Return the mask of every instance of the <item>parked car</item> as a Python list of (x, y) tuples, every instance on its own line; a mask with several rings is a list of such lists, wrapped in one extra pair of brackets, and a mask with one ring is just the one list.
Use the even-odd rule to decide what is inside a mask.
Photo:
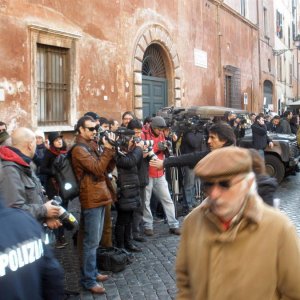
[[(279, 183), (282, 181), (285, 176), (295, 172), (299, 162), (300, 156), (300, 152), (297, 143), (296, 135), (279, 134), (269, 133), (269, 136), (272, 138), (274, 146), (271, 150), (269, 147), (265, 149), (265, 157), (266, 167), (268, 174), (276, 178)], [(192, 106), (194, 107), (180, 108), (175, 108), (169, 107), (161, 109), (157, 114), (167, 119), (169, 124), (172, 124), (172, 119), (177, 119), (191, 118), (195, 116), (199, 117), (207, 122), (211, 122), (214, 120), (220, 120), (224, 116), (225, 112), (233, 112), (242, 117), (246, 120), (246, 126), (247, 128), (245, 137), (240, 139), (240, 147), (252, 148), (252, 134), (249, 113), (244, 110), (232, 108), (216, 106)]]

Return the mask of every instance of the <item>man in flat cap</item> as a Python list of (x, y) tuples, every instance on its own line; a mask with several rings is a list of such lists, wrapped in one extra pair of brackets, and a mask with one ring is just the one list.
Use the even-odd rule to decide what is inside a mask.
[(185, 218), (176, 263), (177, 284), (178, 290), (177, 299), (196, 300), (269, 299), (300, 299), (300, 242), (294, 227), (286, 216), (263, 202), (256, 192), (255, 176), (251, 169), (251, 158), (247, 150), (236, 147), (227, 147), (212, 151), (195, 166), (195, 172), (201, 179), (207, 195), (205, 201)]

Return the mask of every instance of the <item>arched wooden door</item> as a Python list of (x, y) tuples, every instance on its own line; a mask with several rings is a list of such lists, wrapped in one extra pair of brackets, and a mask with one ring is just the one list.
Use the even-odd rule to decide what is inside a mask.
[(143, 117), (154, 116), (159, 109), (163, 107), (167, 106), (167, 86), (166, 71), (164, 61), (161, 52), (160, 46), (156, 44), (151, 44), (146, 50), (144, 54), (143, 60), (142, 71), (142, 86), (143, 108)]

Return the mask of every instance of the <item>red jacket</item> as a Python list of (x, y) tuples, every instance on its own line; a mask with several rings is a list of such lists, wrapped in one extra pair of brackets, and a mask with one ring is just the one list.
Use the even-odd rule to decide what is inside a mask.
[[(160, 132), (159, 136), (156, 136), (151, 129), (152, 128), (147, 129), (143, 128), (142, 137), (145, 140), (153, 140), (154, 142), (153, 150), (159, 159), (163, 160), (165, 155), (163, 151), (159, 150), (158, 145), (159, 142), (164, 142), (165, 140), (165, 138), (163, 132)], [(164, 174), (164, 169), (160, 170), (152, 166), (149, 166), (149, 177), (154, 178), (158, 178), (163, 176)]]

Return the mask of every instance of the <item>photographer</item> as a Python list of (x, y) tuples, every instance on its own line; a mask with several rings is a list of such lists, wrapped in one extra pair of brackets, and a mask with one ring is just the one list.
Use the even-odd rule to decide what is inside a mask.
[[(50, 132), (48, 135), (49, 145), (50, 143), (49, 149), (46, 149), (44, 156), (44, 158), (41, 163), (40, 170), (40, 175), (47, 177), (45, 186), (46, 192), (47, 197), (52, 200), (55, 195), (60, 195), (59, 186), (55, 178), (53, 167), (53, 163), (56, 157), (61, 154), (67, 153), (66, 144), (63, 140), (63, 136), (58, 132)], [(55, 246), (57, 249), (61, 249), (65, 247), (68, 243), (66, 241), (64, 234), (64, 230), (63, 226), (58, 229), (54, 231), (56, 236), (56, 242)], [(66, 210), (68, 206), (68, 201), (63, 201), (62, 205)]]
[(118, 248), (124, 248), (133, 252), (139, 252), (143, 250), (132, 243), (131, 234), (133, 219), (133, 212), (141, 207), (140, 192), (140, 188), (138, 166), (141, 162), (143, 155), (144, 142), (142, 141), (134, 142), (132, 136), (126, 136), (124, 137), (118, 137), (125, 141), (120, 147), (122, 151), (123, 155), (118, 155), (116, 159), (116, 163), (118, 174), (117, 187), (118, 185), (118, 200), (116, 204), (117, 212), (118, 211), (115, 229), (116, 244)]
[(251, 125), (252, 133), (252, 140), (253, 148), (257, 150), (264, 159), (264, 149), (268, 146), (273, 149), (273, 144), (272, 139), (268, 136), (267, 132), (267, 128), (264, 122), (264, 120), (263, 116), (259, 115), (257, 116), (256, 116), (254, 124)]
[[(150, 207), (150, 201), (152, 192), (159, 198), (164, 208), (167, 219), (169, 226), (169, 231), (171, 234), (180, 235), (179, 224), (175, 216), (175, 209), (174, 204), (171, 198), (166, 179), (163, 170), (160, 170), (153, 166), (149, 166), (149, 183), (146, 187), (146, 196), (143, 220), (145, 229), (144, 228), (144, 233), (149, 236), (153, 235), (153, 218)], [(159, 159), (163, 159), (165, 155), (164, 153), (165, 149), (166, 149), (164, 145), (165, 139), (163, 131), (167, 126), (165, 121), (161, 116), (157, 116), (152, 119), (151, 124), (149, 130), (143, 132), (143, 139), (148, 140), (153, 140), (154, 143), (153, 150), (155, 154)]]
[[(75, 141), (79, 146), (75, 147), (72, 152), (72, 163), (75, 175), (80, 183), (80, 191), (81, 217), (78, 241), (79, 250), (82, 254), (82, 271), (81, 284), (87, 289), (94, 293), (101, 294), (105, 293), (105, 289), (98, 284), (97, 281), (103, 281), (108, 279), (108, 275), (99, 275), (96, 264), (96, 250), (102, 235), (105, 207), (108, 204), (112, 203), (115, 199), (115, 195), (109, 179), (107, 178), (106, 173), (113, 169), (115, 164), (114, 159), (115, 151), (112, 146), (108, 141), (108, 139), (115, 141), (115, 137), (113, 133), (108, 133), (108, 137), (103, 137), (102, 142), (104, 146), (103, 153), (99, 153), (97, 144), (94, 141), (96, 133), (96, 123), (94, 119), (88, 116), (84, 116), (78, 120), (76, 127), (77, 136)], [(83, 148), (79, 145), (84, 144)]]
[(238, 114), (237, 116), (233, 121), (232, 127), (234, 131), (235, 136), (236, 136), (237, 145), (239, 146), (239, 140), (245, 136), (245, 126), (246, 120), (240, 116)]
[[(147, 145), (144, 145), (143, 157), (140, 162), (138, 166), (138, 175), (140, 187), (140, 194), (141, 206), (135, 210), (134, 209), (133, 216), (132, 230), (133, 240), (140, 242), (145, 242), (146, 240), (141, 234), (141, 228), (143, 216), (143, 212), (145, 204), (145, 189), (149, 182), (149, 174), (148, 176), (149, 168), (149, 162), (147, 150), (148, 149)], [(141, 139), (142, 135), (142, 125), (140, 121), (136, 119), (132, 119), (128, 124), (128, 129), (133, 130), (135, 133), (134, 139)]]

